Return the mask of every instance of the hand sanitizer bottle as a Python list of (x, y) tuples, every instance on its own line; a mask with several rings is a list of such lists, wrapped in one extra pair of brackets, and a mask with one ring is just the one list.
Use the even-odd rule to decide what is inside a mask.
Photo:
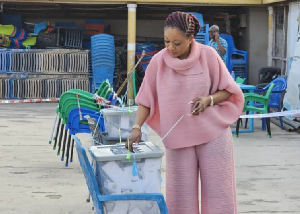
[(236, 78), (235, 79), (235, 74), (233, 70), (231, 73), (232, 78), (235, 80)]

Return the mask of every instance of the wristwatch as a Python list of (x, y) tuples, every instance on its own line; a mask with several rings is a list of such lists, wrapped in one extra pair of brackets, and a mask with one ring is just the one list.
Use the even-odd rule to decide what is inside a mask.
[(136, 124), (132, 126), (132, 129), (137, 129), (141, 130), (141, 127), (138, 125)]

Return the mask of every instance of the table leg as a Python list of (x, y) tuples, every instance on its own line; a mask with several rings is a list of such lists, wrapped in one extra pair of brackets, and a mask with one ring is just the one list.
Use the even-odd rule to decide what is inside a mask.
[[(239, 133), (249, 133), (254, 132), (254, 120), (253, 118), (249, 118), (249, 129), (241, 130), (239, 130)], [(249, 89), (250, 94), (251, 93), (254, 93), (254, 89)], [(249, 115), (254, 114), (254, 113), (255, 112), (251, 111), (250, 110)], [(252, 105), (255, 103), (252, 101), (248, 104)], [(235, 129), (234, 131), (233, 129), (232, 133), (236, 133)]]

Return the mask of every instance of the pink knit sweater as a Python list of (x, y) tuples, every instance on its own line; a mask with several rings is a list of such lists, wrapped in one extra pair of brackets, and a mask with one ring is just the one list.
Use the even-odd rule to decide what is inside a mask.
[(232, 78), (225, 65), (215, 50), (210, 47), (192, 41), (191, 51), (187, 59), (182, 60), (172, 57), (166, 48), (162, 50), (153, 57), (147, 68), (146, 74), (136, 99), (137, 103), (146, 107), (150, 108), (150, 114), (146, 122), (160, 137), (164, 136), (182, 115), (188, 115), (191, 111), (192, 105), (188, 103), (198, 96), (206, 96), (214, 94), (218, 90), (226, 90), (233, 94), (228, 100), (211, 107), (207, 107), (200, 115), (194, 116), (185, 116), (163, 141), (167, 148), (173, 149), (187, 147), (201, 144), (209, 142), (217, 138), (233, 123), (237, 120), (242, 112), (244, 101), (244, 97), (242, 92), (239, 87)]

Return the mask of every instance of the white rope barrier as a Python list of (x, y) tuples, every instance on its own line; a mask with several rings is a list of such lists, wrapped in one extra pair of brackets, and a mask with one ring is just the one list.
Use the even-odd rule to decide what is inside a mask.
[(299, 118), (300, 116), (300, 109), (296, 110), (293, 110), (280, 112), (276, 112), (264, 114), (255, 114), (241, 115), (240, 118), (264, 118), (284, 116), (294, 115), (299, 114)]
[(33, 103), (48, 102), (56, 102), (60, 99), (56, 98), (52, 98), (50, 99), (32, 99), (16, 100), (0, 100), (0, 104), (18, 103)]

